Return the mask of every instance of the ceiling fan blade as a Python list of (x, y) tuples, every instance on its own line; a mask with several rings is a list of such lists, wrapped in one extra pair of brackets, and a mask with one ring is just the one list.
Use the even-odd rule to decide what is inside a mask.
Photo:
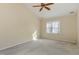
[(42, 8), (38, 11), (42, 11), (43, 7)]
[(35, 7), (40, 7), (40, 5), (35, 5), (37, 6), (32, 6)]
[(44, 7), (48, 10), (50, 10), (50, 8), (46, 7)]
[(44, 4), (48, 6), (49, 5), (55, 4), (53, 3), (46, 3), (48, 4)]
[(46, 5), (43, 3), (41, 3), (41, 5)]

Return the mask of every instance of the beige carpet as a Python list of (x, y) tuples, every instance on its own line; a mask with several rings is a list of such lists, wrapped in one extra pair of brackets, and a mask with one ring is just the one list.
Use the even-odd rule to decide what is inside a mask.
[(30, 42), (18, 45), (17, 46), (6, 49), (0, 51), (0, 54), (3, 55), (66, 55), (77, 54), (78, 56), (79, 52), (79, 48), (75, 45), (71, 43), (66, 42), (62, 42), (50, 40), (45, 40), (41, 39), (41, 40), (34, 41), (30, 41)]

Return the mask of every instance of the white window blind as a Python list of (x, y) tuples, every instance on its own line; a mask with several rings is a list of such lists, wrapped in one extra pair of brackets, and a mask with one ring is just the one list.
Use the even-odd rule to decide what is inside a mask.
[(49, 33), (59, 33), (60, 29), (60, 22), (58, 21), (54, 21), (52, 22), (47, 22), (46, 27), (46, 32)]

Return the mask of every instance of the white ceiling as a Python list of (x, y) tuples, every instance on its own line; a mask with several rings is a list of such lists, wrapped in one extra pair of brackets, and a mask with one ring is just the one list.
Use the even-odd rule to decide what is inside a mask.
[(43, 9), (40, 13), (39, 11), (40, 7), (36, 7), (36, 8), (31, 6), (35, 5), (39, 5), (39, 3), (26, 3), (25, 5), (38, 17), (54, 17), (59, 16), (70, 15), (70, 12), (74, 11), (75, 12), (74, 15), (76, 13), (77, 9), (78, 7), (79, 9), (79, 3), (56, 3), (53, 5), (48, 6), (52, 9), (49, 11), (45, 9)]

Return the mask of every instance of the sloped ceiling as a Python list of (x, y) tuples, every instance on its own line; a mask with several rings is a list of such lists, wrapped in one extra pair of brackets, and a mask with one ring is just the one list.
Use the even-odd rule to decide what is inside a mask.
[(49, 11), (45, 9), (43, 9), (40, 13), (39, 11), (40, 7), (37, 7), (35, 8), (31, 6), (36, 5), (41, 5), (38, 3), (27, 3), (25, 4), (27, 8), (28, 7), (37, 17), (46, 17), (44, 18), (49, 17), (54, 17), (59, 16), (70, 15), (70, 11), (71, 13), (73, 11), (75, 15), (78, 7), (79, 9), (79, 3), (56, 3), (53, 5), (48, 6), (52, 9)]

